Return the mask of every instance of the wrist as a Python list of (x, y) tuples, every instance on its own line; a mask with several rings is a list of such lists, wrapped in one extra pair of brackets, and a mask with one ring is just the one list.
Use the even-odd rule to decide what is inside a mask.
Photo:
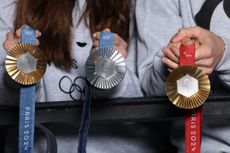
[(226, 63), (228, 66), (227, 62), (228, 63), (230, 55), (228, 51), (229, 41), (229, 40), (223, 37), (218, 36), (220, 40), (219, 49), (218, 51), (221, 52), (218, 62), (215, 68), (216, 71), (222, 71), (226, 69), (225, 66), (226, 68)]

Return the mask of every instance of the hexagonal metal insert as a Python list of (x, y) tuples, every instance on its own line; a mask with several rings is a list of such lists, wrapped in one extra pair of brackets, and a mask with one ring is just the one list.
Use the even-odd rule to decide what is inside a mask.
[(102, 57), (102, 56), (98, 58), (95, 63), (95, 73), (96, 73), (101, 76), (101, 77), (105, 79), (114, 74), (115, 72), (115, 63), (110, 59), (106, 57)]
[(39, 59), (37, 59), (28, 52), (27, 53), (20, 55), (17, 60), (17, 68), (23, 72), (28, 73), (32, 73), (30, 72), (36, 71), (37, 64), (37, 60)]
[(189, 98), (190, 97), (197, 93), (199, 91), (199, 87), (198, 80), (191, 76), (187, 74), (188, 75), (186, 75), (178, 80), (177, 81), (177, 92), (182, 95)]

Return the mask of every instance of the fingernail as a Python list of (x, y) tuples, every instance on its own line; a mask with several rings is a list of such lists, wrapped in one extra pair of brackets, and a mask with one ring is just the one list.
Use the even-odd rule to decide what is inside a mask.
[(163, 49), (162, 47), (162, 52), (165, 53), (166, 51), (166, 47), (164, 47)]
[(171, 39), (170, 41), (173, 42), (177, 41), (176, 40), (177, 35), (174, 35)]

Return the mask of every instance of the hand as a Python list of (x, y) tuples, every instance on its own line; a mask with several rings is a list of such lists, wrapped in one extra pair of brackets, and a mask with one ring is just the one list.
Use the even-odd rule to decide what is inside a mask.
[[(7, 52), (11, 50), (16, 44), (20, 42), (21, 34), (21, 28), (22, 28), (27, 25), (23, 25), (20, 29), (17, 29), (15, 33), (13, 32), (8, 32), (6, 36), (6, 40), (4, 41), (3, 46), (6, 51)], [(37, 38), (41, 36), (41, 32), (37, 31), (36, 32), (36, 36)], [(40, 43), (38, 39), (36, 39), (36, 46), (39, 46)]]
[(177, 68), (179, 66), (180, 58), (180, 48), (181, 44), (185, 44), (185, 45), (187, 44), (188, 45), (192, 43), (195, 43), (195, 48), (198, 48), (199, 46), (199, 42), (189, 38), (187, 38), (181, 42), (172, 43), (172, 42), (168, 44), (168, 46), (167, 47), (162, 49), (163, 52), (165, 56), (162, 59), (162, 60), (168, 67), (168, 69), (170, 72)]
[(199, 27), (194, 27), (190, 28), (184, 28), (179, 30), (176, 35), (172, 38), (170, 43), (178, 43), (183, 41), (184, 39), (189, 38), (194, 40), (200, 45), (196, 48), (195, 57), (195, 65), (202, 69), (205, 73), (209, 74), (213, 72), (215, 68), (219, 63), (223, 56), (224, 52), (224, 46), (225, 46), (224, 42), (221, 37), (220, 37), (209, 31)]
[(169, 43), (167, 47), (163, 48), (162, 50), (165, 56), (162, 59), (162, 60), (168, 67), (168, 69), (170, 72), (175, 69), (179, 66), (180, 50), (180, 48), (181, 42), (176, 42), (178, 43)]
[[(128, 46), (126, 42), (117, 34), (115, 32), (114, 41), (114, 48), (121, 53), (123, 57), (127, 57), (128, 53), (127, 50), (127, 46)], [(100, 37), (100, 32), (95, 32), (93, 35), (93, 49), (94, 51), (97, 47), (98, 49)], [(110, 32), (112, 31), (108, 28), (107, 28), (102, 31), (104, 32)]]

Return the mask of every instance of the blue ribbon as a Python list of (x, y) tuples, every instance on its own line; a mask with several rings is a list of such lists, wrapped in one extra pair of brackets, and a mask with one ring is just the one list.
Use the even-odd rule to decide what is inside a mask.
[[(20, 93), (20, 101), (19, 120), (19, 140), (18, 152), (21, 153), (32, 153), (33, 151), (34, 131), (34, 126), (35, 106), (35, 85), (31, 85), (33, 86), (21, 86)], [(34, 45), (36, 44), (36, 31), (33, 29), (29, 27), (23, 27), (21, 33), (21, 43), (26, 43)]]
[(80, 126), (79, 133), (79, 140), (78, 149), (78, 153), (86, 153), (86, 149), (87, 141), (88, 132), (90, 120), (90, 109), (91, 97), (91, 93), (89, 84), (87, 82), (87, 85), (85, 89), (85, 96), (83, 105), (83, 109), (82, 113)]
[(108, 32), (100, 32), (99, 49), (100, 48), (113, 48), (114, 40), (114, 33)]
[[(87, 139), (89, 126), (90, 120), (90, 111), (91, 95), (90, 86), (88, 82), (87, 81), (87, 85), (85, 91), (85, 97), (83, 107), (79, 132), (79, 140), (78, 149), (78, 153), (86, 153)], [(113, 48), (114, 40), (114, 33), (108, 32), (100, 32), (99, 48)]]

